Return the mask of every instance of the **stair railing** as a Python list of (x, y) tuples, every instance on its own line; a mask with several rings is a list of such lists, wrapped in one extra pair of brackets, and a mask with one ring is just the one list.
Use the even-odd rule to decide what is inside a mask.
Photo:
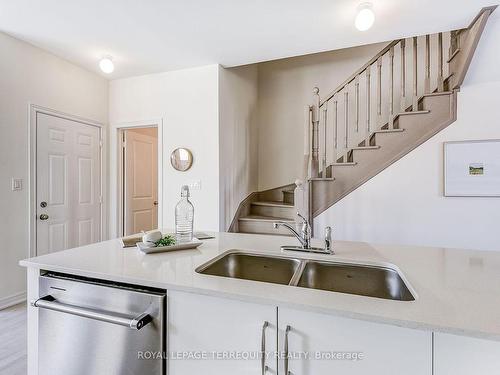
[[(482, 8), (468, 28), (453, 31), (395, 40), (390, 43), (334, 90), (321, 99), (319, 87), (313, 88), (313, 104), (306, 107), (305, 116), (304, 160), (303, 175), (297, 182), (296, 198), (304, 202), (300, 210), (303, 215), (312, 219), (308, 201), (312, 188), (311, 181), (318, 180), (330, 181), (335, 178), (334, 167), (352, 164), (352, 149), (357, 148), (372, 147), (372, 134), (377, 131), (397, 131), (396, 118), (402, 113), (421, 111), (419, 104), (422, 96), (459, 89), (470, 63), (481, 34), (491, 13), (495, 10), (496, 6)], [(448, 51), (447, 60), (444, 52)]]
[[(334, 179), (333, 167), (339, 163), (351, 163), (351, 152), (353, 148), (371, 146), (372, 132), (382, 130), (393, 131), (395, 127), (395, 119), (401, 112), (418, 112), (421, 96), (458, 89), (462, 83), (472, 58), (475, 49), (489, 17), (497, 6), (490, 6), (482, 9), (467, 28), (453, 31), (395, 40), (390, 43), (331, 92), (321, 99), (319, 87), (313, 88), (313, 102), (307, 115), (306, 132), (309, 136), (310, 143), (308, 151), (310, 158), (308, 179)], [(445, 50), (448, 56), (445, 60)]]
[[(311, 120), (306, 127), (311, 127), (310, 148), (311, 157), (309, 178), (334, 178), (331, 166), (351, 162), (350, 157), (352, 148), (370, 146), (372, 132), (384, 129), (390, 131), (395, 127), (395, 118), (400, 112), (419, 111), (419, 100), (421, 95), (445, 91), (449, 72), (448, 63), (443, 58), (443, 49), (452, 45), (450, 32), (396, 40), (390, 43), (333, 91), (321, 99), (317, 86), (313, 91), (314, 101), (311, 107)], [(407, 80), (410, 73), (412, 79), (409, 86)], [(455, 51), (450, 51), (450, 55)]]

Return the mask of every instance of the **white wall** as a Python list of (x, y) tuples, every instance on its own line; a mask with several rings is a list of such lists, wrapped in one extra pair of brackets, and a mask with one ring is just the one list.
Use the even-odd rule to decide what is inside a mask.
[(410, 244), (491, 250), (500, 250), (500, 241), (498, 235), (498, 224), (500, 220), (500, 198), (452, 198), (443, 196), (443, 141), (500, 139), (500, 112), (499, 103), (500, 81), (498, 43), (500, 39), (500, 15), (497, 10), (491, 17), (472, 63), (469, 73), (458, 97), (458, 120), (450, 126), (401, 159), (319, 216), (315, 221), (315, 233), (320, 236), (325, 225), (333, 225), (335, 239), (401, 244)]
[[(28, 227), (28, 174), (28, 107), (30, 103), (94, 120), (105, 124), (107, 120), (107, 81), (103, 78), (80, 68), (48, 53), (4, 34), (0, 32), (0, 175), (2, 179), (0, 186), (0, 206), (2, 213), (0, 217), (0, 236), (2, 243), (0, 266), (0, 307), (6, 298), (22, 294), (26, 290), (24, 269), (18, 266), (18, 261), (29, 256)], [(22, 191), (11, 192), (11, 177), (22, 178), (25, 186)]]
[[(201, 190), (191, 190), (192, 200), (195, 207), (195, 230), (219, 230), (219, 143), (218, 94), (218, 64), (202, 67), (116, 80), (109, 83), (109, 118), (112, 125), (134, 122), (147, 122), (153, 119), (162, 119), (164, 124), (163, 135), (163, 208), (161, 213), (164, 228), (174, 228), (174, 206), (180, 198), (181, 185), (201, 180)], [(186, 147), (192, 151), (194, 158), (193, 166), (189, 171), (181, 172), (174, 170), (170, 164), (170, 154), (176, 147)], [(116, 222), (110, 221), (110, 233), (116, 232)], [(110, 201), (116, 200), (116, 191), (110, 190)], [(116, 155), (110, 155), (111, 163), (116, 162)]]
[(220, 230), (224, 231), (228, 229), (239, 205), (250, 193), (258, 190), (258, 143), (257, 112), (258, 75), (257, 64), (241, 67), (228, 69), (220, 68), (219, 109), (220, 122), (219, 135), (220, 147), (219, 151), (220, 165), (220, 215), (221, 221)]

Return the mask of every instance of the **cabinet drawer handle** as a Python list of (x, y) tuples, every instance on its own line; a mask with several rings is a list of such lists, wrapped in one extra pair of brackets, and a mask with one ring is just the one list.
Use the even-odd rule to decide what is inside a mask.
[(285, 375), (289, 375), (290, 373), (289, 369), (288, 356), (289, 351), (288, 338), (289, 330), (290, 332), (291, 328), (288, 324), (286, 327), (285, 333), (284, 350), (284, 373)]
[(268, 368), (265, 363), (266, 363), (266, 338), (265, 333), (266, 329), (269, 325), (270, 324), (266, 321), (265, 321), (262, 327), (261, 340), (261, 363), (262, 375), (266, 375), (265, 374), (268, 369)]

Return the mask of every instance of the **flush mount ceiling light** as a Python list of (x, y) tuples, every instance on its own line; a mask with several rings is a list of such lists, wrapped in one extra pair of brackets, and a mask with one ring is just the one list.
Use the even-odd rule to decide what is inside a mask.
[(114, 64), (111, 57), (109, 56), (102, 58), (99, 63), (99, 66), (103, 73), (109, 74), (113, 72), (114, 70)]
[(373, 11), (373, 7), (372, 3), (361, 3), (358, 8), (358, 12), (355, 21), (355, 27), (360, 31), (365, 31), (371, 28), (375, 20), (375, 16)]

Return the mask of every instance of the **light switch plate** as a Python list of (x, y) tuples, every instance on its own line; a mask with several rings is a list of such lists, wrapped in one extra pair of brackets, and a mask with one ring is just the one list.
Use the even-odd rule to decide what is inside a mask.
[(11, 183), (12, 191), (18, 191), (23, 189), (23, 180), (19, 178), (12, 178)]

